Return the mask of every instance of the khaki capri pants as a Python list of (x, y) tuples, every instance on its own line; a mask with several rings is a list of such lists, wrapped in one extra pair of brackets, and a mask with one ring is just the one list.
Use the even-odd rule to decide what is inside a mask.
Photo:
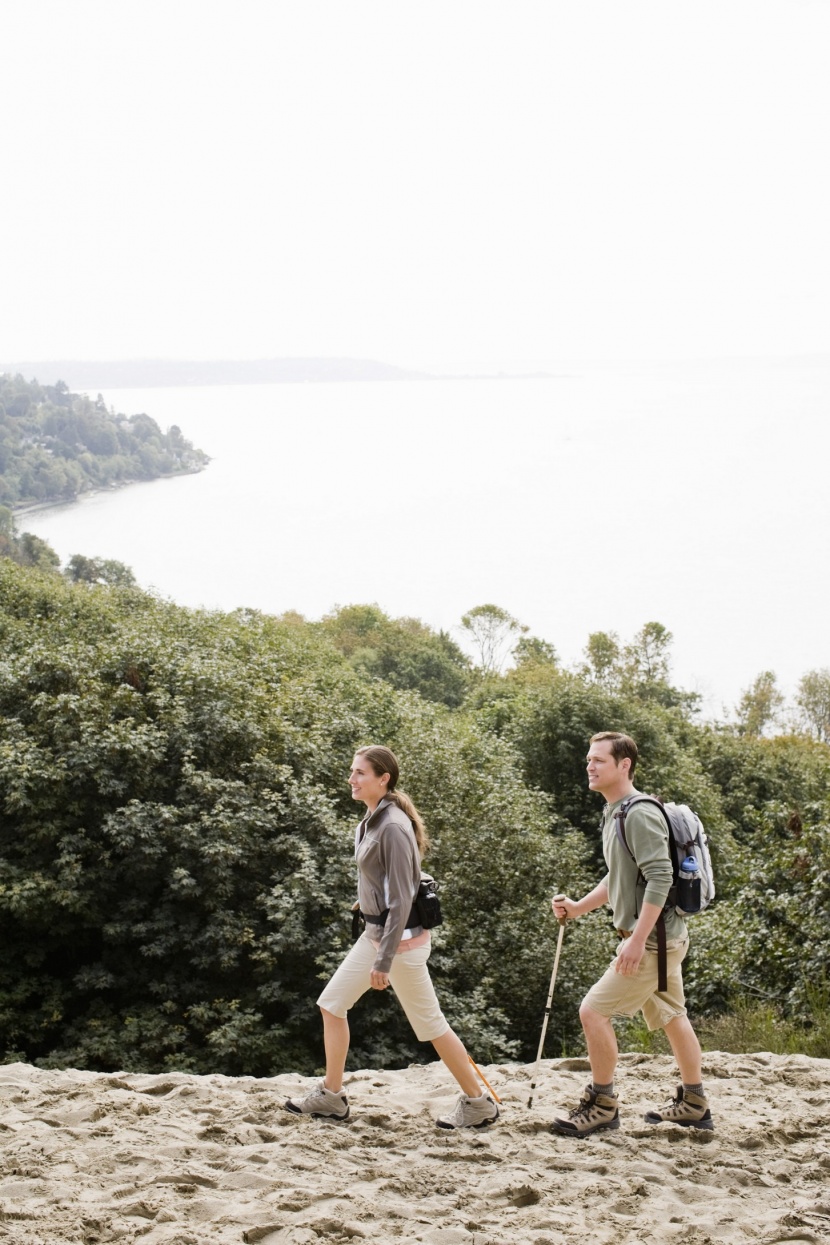
[[(441, 1011), (427, 967), (431, 947), (428, 943), (418, 948), (396, 954), (389, 972), (390, 983), (419, 1041), (433, 1041), (445, 1034), (450, 1027)], [(377, 956), (377, 948), (364, 931), (334, 974), (317, 1000), (318, 1006), (336, 1017), (346, 1018), (348, 1011), (371, 986), (370, 975)]]
[[(658, 993), (658, 952), (647, 947), (637, 972), (632, 978), (616, 972), (614, 959), (604, 974), (589, 991), (582, 1002), (609, 1019), (613, 1016), (633, 1016), (641, 1009), (649, 1031), (661, 1029), (679, 1016), (687, 1014), (681, 967), (689, 947), (688, 938), (667, 941), (667, 991)], [(623, 947), (622, 941), (616, 950), (615, 959)]]

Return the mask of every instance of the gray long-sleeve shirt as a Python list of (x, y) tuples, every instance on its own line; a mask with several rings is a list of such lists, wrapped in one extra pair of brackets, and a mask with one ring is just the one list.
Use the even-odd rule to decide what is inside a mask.
[[(374, 966), (375, 971), (388, 973), (406, 925), (420, 881), (420, 857), (411, 821), (397, 805), (387, 799), (382, 799), (374, 813), (367, 815), (357, 828), (355, 853), (358, 869), (358, 900), (361, 912), (378, 916), (388, 910)], [(373, 928), (373, 933), (381, 931), (379, 926)]]

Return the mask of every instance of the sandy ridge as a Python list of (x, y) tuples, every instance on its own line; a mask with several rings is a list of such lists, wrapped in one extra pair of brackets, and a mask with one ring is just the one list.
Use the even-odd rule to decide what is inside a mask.
[(579, 1241), (615, 1245), (678, 1241), (694, 1245), (830, 1241), (830, 1061), (795, 1056), (706, 1054), (705, 1074), (717, 1127), (714, 1134), (645, 1125), (642, 1113), (666, 1101), (676, 1084), (673, 1061), (667, 1057), (623, 1055), (618, 1079), (623, 1128), (576, 1142), (552, 1136), (546, 1126), (555, 1109), (575, 1103), (588, 1075), (584, 1059), (544, 1061), (531, 1111), (527, 1107), (533, 1065), (499, 1064), (482, 1069), (503, 1100), (503, 1120), (486, 1132), (445, 1133), (433, 1127), (432, 1118), (455, 1100), (449, 1078), (439, 1063), (396, 1071), (360, 1071), (347, 1077), (353, 1121), (341, 1126), (292, 1116), (280, 1108), (284, 1098), (312, 1085), (311, 1079), (285, 1075), (268, 1079), (46, 1071), (19, 1064), (0, 1066), (0, 1241), (23, 1245), (58, 1245), (140, 1241), (146, 1245), (337, 1245), (341, 1242), (427, 1242), (433, 1245), (564, 1245)]

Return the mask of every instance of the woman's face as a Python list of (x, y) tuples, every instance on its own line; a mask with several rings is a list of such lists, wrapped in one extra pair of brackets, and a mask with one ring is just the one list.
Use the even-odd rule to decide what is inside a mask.
[(378, 776), (365, 756), (361, 755), (354, 756), (348, 780), (354, 799), (366, 803), (369, 808), (374, 809), (386, 793), (390, 776), (388, 773)]

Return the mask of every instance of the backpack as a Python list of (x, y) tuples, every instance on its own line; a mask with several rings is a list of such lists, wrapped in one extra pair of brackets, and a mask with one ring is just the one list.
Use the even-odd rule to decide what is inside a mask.
[[(674, 906), (676, 912), (685, 918), (705, 910), (715, 897), (715, 881), (706, 832), (698, 816), (687, 805), (661, 801), (656, 797), (648, 795), (635, 795), (624, 801), (615, 815), (615, 825), (617, 837), (632, 860), (636, 860), (628, 845), (625, 835), (625, 818), (631, 807), (638, 803), (651, 803), (659, 808), (667, 824), (669, 848), (673, 879), (664, 910)], [(664, 917), (662, 913), (655, 927), (658, 944), (658, 991), (666, 991), (666, 938)], [(690, 857), (694, 857), (697, 867), (695, 872), (683, 869), (681, 864)]]
[[(628, 811), (634, 804), (647, 802), (656, 805), (662, 813), (669, 829), (669, 845), (673, 876), (673, 881), (666, 906), (674, 905), (678, 914), (684, 917), (704, 911), (715, 897), (715, 881), (706, 832), (698, 816), (687, 805), (670, 802), (664, 803), (654, 796), (643, 795), (631, 797), (623, 803), (615, 816), (617, 836), (630, 856), (634, 859), (625, 837), (625, 818)], [(682, 875), (681, 864), (687, 857), (694, 857), (700, 877), (691, 886)]]

